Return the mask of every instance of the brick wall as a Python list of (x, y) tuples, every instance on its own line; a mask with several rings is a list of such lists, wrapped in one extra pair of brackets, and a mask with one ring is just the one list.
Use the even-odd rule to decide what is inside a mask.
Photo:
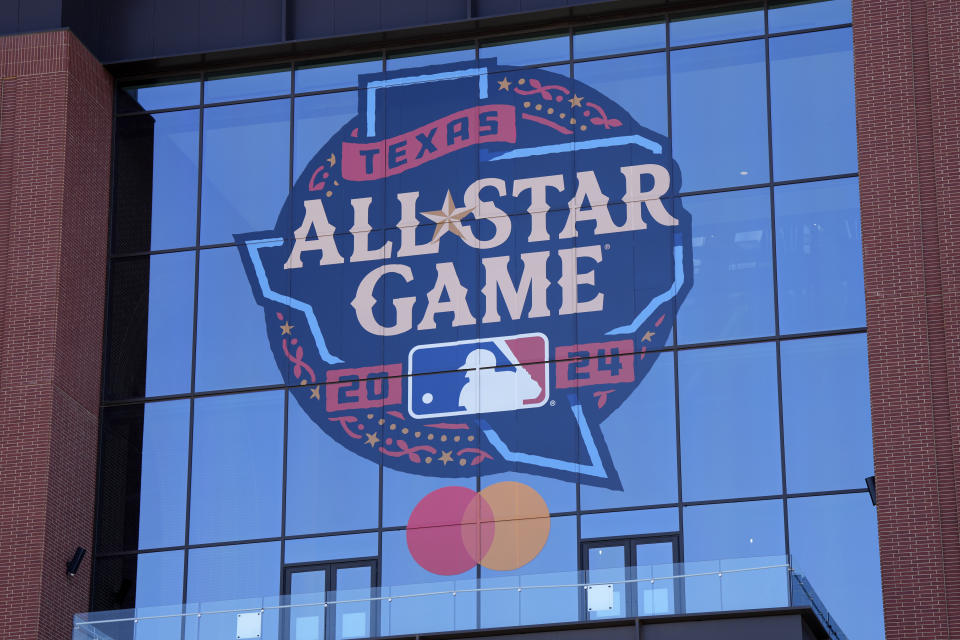
[(92, 550), (102, 327), (109, 190), (112, 78), (69, 31), (0, 37), (0, 414), (0, 634), (5, 640), (69, 638), (72, 613), (88, 609), (90, 558), (74, 578), (66, 576), (65, 565), (78, 545)]
[(853, 0), (854, 41), (864, 261), (881, 562), (886, 630), (888, 639), (960, 637), (960, 535), (957, 482), (960, 477), (960, 396), (957, 391), (960, 369), (960, 83), (960, 3), (953, 0)]

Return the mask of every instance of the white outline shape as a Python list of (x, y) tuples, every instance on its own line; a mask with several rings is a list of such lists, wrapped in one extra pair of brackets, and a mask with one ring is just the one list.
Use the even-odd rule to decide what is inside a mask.
[[(344, 361), (333, 355), (329, 351), (315, 315), (312, 306), (300, 300), (279, 294), (271, 289), (259, 254), (259, 248), (280, 246), (284, 242), (282, 238), (275, 238), (261, 240), (245, 241), (244, 244), (253, 264), (263, 297), (270, 299), (298, 310), (305, 314), (309, 326), (312, 332), (321, 358), (329, 364), (340, 364)], [(260, 245), (256, 248), (252, 248), (251, 244)]]
[(574, 141), (537, 147), (521, 148), (515, 149), (489, 157), (485, 161), (493, 161), (570, 152), (574, 151), (631, 144), (635, 144), (658, 154), (662, 153), (662, 146), (657, 143), (639, 135), (629, 135), (578, 141)]
[(659, 306), (671, 298), (676, 297), (677, 293), (684, 283), (683, 253), (682, 244), (676, 244), (673, 251), (675, 264), (674, 275), (674, 282), (668, 289), (651, 300), (641, 313), (636, 316), (632, 323), (609, 330), (605, 335), (634, 334), (640, 327), (654, 312)]

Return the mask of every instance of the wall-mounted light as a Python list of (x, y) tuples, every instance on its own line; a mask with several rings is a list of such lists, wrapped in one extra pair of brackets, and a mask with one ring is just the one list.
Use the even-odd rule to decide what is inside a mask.
[(77, 547), (72, 559), (67, 564), (67, 574), (70, 576), (74, 576), (78, 571), (86, 552), (85, 548)]
[(865, 478), (865, 482), (869, 493), (872, 504), (876, 507), (876, 493), (875, 476), (870, 476)]

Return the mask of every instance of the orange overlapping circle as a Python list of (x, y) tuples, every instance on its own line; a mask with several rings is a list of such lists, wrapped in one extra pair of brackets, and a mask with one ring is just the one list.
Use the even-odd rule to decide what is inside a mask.
[(478, 564), (489, 569), (507, 571), (521, 567), (538, 555), (547, 541), (550, 527), (549, 511), (543, 498), (529, 486), (518, 482), (506, 481), (491, 485), (478, 492), (462, 487), (446, 487), (433, 491), (422, 499), (413, 510), (407, 524), (407, 544), (412, 556), (422, 568), (439, 575), (455, 575), (465, 572)]

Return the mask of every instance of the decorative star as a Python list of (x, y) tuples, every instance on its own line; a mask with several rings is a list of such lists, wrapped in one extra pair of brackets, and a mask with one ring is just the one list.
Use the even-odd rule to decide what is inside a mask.
[(315, 399), (320, 400), (320, 386), (318, 385), (311, 389), (310, 396), (311, 399)]
[(442, 451), (442, 454), (439, 459), (444, 465), (448, 462), (452, 462), (451, 451)]
[(328, 163), (333, 167), (336, 163), (336, 158), (335, 154), (331, 153), (331, 155), (326, 159)]
[(641, 340), (641, 342), (652, 342), (652, 338), (655, 334), (655, 332), (647, 331), (644, 335)]
[(291, 331), (294, 327), (294, 325), (290, 325), (286, 320), (285, 323), (280, 326), (282, 333), (281, 335), (292, 335)]
[(366, 440), (365, 444), (369, 445), (372, 447), (376, 445), (380, 441), (376, 433), (367, 433), (366, 436)]
[(505, 76), (501, 81), (498, 82), (499, 90), (509, 90), (511, 83)]
[(456, 208), (450, 190), (448, 190), (441, 210), (428, 212), (424, 212), (423, 215), (435, 222), (435, 229), (433, 237), (430, 242), (435, 242), (448, 231), (463, 239), (462, 227), (460, 221), (475, 209), (471, 207)]
[(582, 103), (583, 97), (577, 96), (575, 93), (573, 97), (567, 101), (571, 104), (571, 108), (582, 107)]

